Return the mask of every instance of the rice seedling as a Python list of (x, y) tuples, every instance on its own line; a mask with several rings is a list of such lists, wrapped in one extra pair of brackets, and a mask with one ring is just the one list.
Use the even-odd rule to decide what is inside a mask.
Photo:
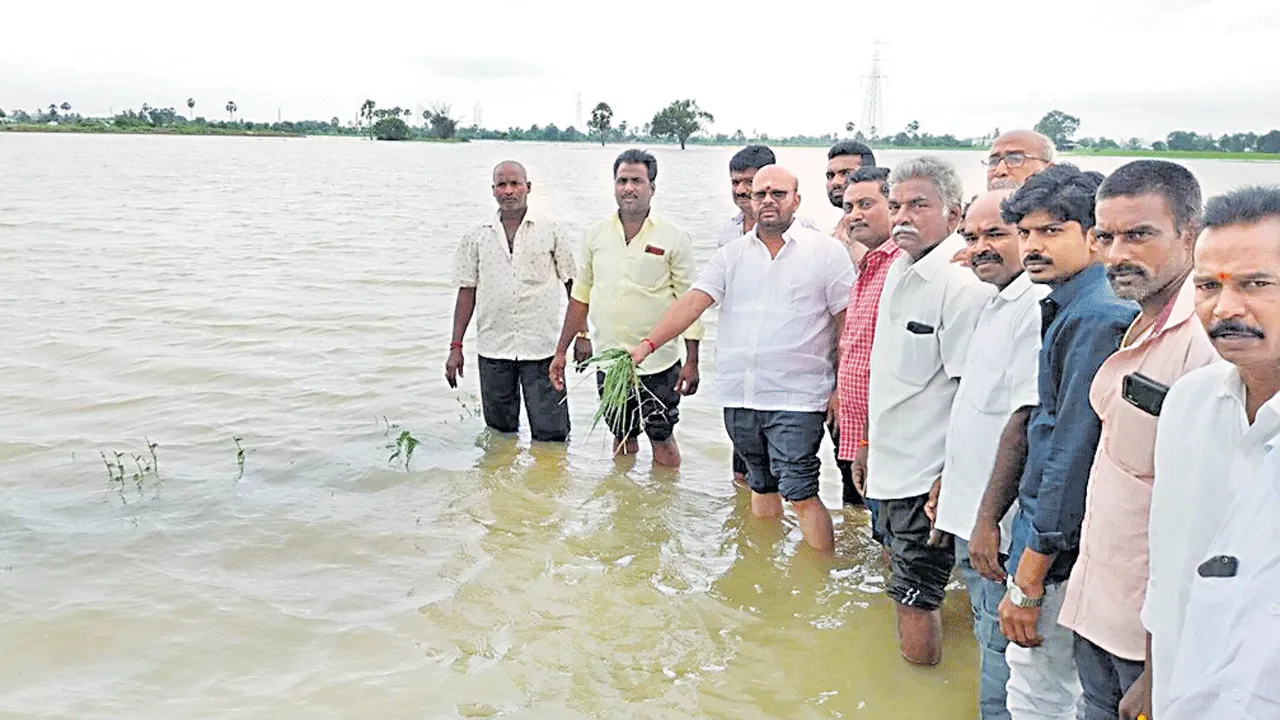
[[(592, 432), (603, 418), (611, 427), (621, 427), (626, 435), (631, 429), (627, 409), (629, 401), (642, 402), (642, 392), (648, 392), (640, 382), (635, 363), (629, 351), (624, 348), (613, 348), (599, 353), (583, 362), (585, 366), (595, 366), (604, 372), (603, 387), (598, 408), (593, 418)], [(639, 413), (639, 422), (642, 428), (644, 424), (643, 413)]]
[(242, 478), (244, 473), (244, 468), (246, 457), (246, 449), (241, 445), (242, 438), (238, 437), (232, 437), (237, 449), (236, 461), (238, 466), (238, 474), (236, 479), (238, 480)]
[(394, 450), (388, 459), (388, 463), (394, 462), (398, 459), (402, 459), (404, 471), (408, 471), (413, 453), (420, 444), (420, 441), (416, 438), (407, 430), (402, 430), (398, 436), (394, 444), (388, 445), (387, 448)]

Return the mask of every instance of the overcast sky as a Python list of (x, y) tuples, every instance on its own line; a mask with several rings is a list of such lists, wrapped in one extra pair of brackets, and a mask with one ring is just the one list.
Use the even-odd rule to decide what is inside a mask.
[(575, 122), (575, 96), (581, 92), (584, 117), (597, 101), (609, 102), (618, 120), (641, 124), (672, 99), (691, 97), (716, 116), (714, 131), (823, 134), (860, 121), (873, 41), (882, 39), (884, 122), (891, 133), (918, 119), (923, 131), (967, 136), (1032, 124), (1048, 109), (1058, 108), (1082, 118), (1080, 136), (1160, 138), (1174, 128), (1220, 133), (1280, 128), (1280, 65), (1273, 57), (1280, 40), (1280, 3), (1275, 0), (1070, 0), (1063, 2), (920, 0), (909, 4), (794, 0), (732, 3), (715, 0), (653, 0), (618, 4), (570, 0), (459, 2), (440, 0), (351, 2), (340, 11), (321, 11), (321, 3), (227, 0), (195, 9), (175, 2), (63, 0), (55, 3), (8, 2), (0, 28), (0, 109), (31, 108), (69, 101), (82, 114), (102, 114), (147, 103), (184, 109), (187, 96), (197, 99), (196, 113), (223, 118), (225, 102), (233, 99), (246, 119), (355, 117), (366, 96), (385, 106), (423, 107), (443, 101), (468, 125), (479, 102), (485, 127)]

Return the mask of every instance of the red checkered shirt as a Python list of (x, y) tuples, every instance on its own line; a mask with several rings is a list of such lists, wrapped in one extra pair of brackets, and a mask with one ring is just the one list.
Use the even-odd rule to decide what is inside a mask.
[(884, 288), (889, 268), (902, 251), (891, 238), (875, 249), (868, 252), (858, 263), (858, 273), (850, 292), (850, 300), (839, 345), (840, 351), (837, 386), (839, 401), (838, 429), (839, 433), (838, 457), (843, 460), (852, 460), (856, 457), (860, 442), (865, 438), (869, 399), (869, 380), (871, 355), (880, 297)]

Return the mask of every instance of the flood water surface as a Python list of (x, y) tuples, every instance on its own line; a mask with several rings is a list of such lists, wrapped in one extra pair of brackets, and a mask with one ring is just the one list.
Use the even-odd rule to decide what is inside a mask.
[[(782, 525), (751, 519), (748, 498), (730, 485), (729, 448), (709, 383), (682, 405), (677, 435), (686, 460), (679, 471), (653, 470), (647, 449), (630, 462), (610, 460), (604, 429), (590, 432), (595, 390), (578, 375), (570, 400), (575, 433), (567, 447), (490, 434), (480, 419), (474, 355), (458, 391), (443, 382), (453, 300), (451, 249), (468, 226), (492, 211), (488, 169), (508, 156), (529, 165), (535, 202), (575, 233), (613, 210), (609, 165), (620, 148), (524, 144), (396, 145), (354, 140), (0, 135), (0, 336), (0, 639), (0, 716), (32, 718), (150, 718), (759, 717), (974, 718), (976, 659), (962, 590), (947, 598), (945, 662), (930, 671), (909, 667), (900, 658), (881, 562), (861, 511), (839, 509), (839, 479), (825, 445), (822, 498), (836, 511), (837, 556), (826, 561), (807, 551), (791, 516)], [(703, 262), (730, 207), (725, 174), (730, 148), (661, 149), (655, 208), (693, 232)], [(837, 219), (821, 189), (824, 154), (817, 148), (777, 153), (801, 177), (802, 211), (828, 228)], [(1272, 166), (1204, 163), (1207, 190), (1278, 175)], [(403, 429), (421, 440), (407, 469), (390, 447)], [(981, 182), (980, 154), (955, 153), (973, 189)], [(714, 373), (712, 316), (703, 375)]]

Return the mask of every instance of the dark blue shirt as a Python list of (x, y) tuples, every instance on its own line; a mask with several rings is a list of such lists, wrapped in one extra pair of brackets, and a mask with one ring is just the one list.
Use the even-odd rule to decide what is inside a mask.
[(1124, 334), (1138, 312), (1137, 304), (1118, 298), (1111, 289), (1103, 266), (1095, 263), (1054, 289), (1041, 303), (1042, 343), (1039, 355), (1038, 385), (1039, 403), (1030, 416), (1027, 433), (1027, 457), (1019, 488), (1019, 508), (1011, 531), (1010, 574), (1014, 574), (1024, 548), (1055, 557), (1044, 583), (1066, 582), (1077, 557), (1088, 480), (1100, 435), (1100, 421), (1089, 401), (1090, 385), (1103, 362), (1118, 349)]

